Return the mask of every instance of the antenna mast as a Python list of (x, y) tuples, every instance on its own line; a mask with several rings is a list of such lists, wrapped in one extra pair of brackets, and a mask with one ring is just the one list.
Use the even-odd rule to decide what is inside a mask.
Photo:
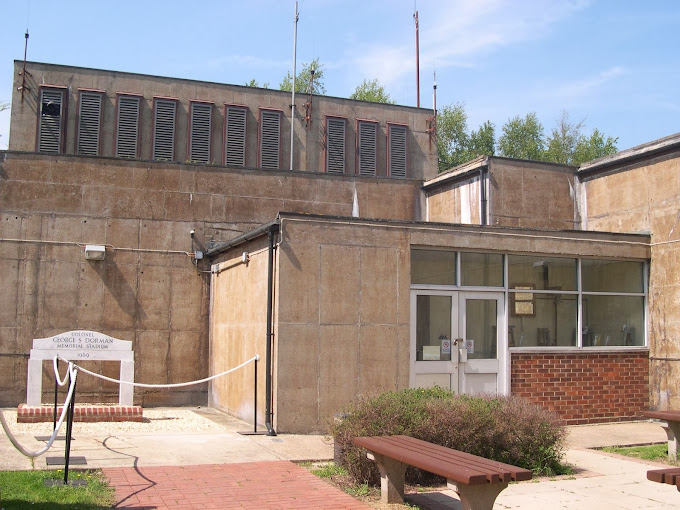
[(294, 135), (295, 113), (295, 100), (296, 78), (296, 55), (297, 33), (297, 23), (299, 18), (298, 9), (298, 2), (295, 0), (295, 7), (294, 30), (293, 67), (292, 88), (291, 111), (291, 129), (290, 152), (290, 170), (293, 171), (294, 157)]
[(24, 95), (26, 88), (26, 68), (27, 52), (27, 48), (29, 36), (28, 27), (25, 34), (25, 50), (23, 64), (23, 69), (21, 73), (22, 77), (22, 84), (20, 88), (21, 92), (21, 105), (24, 101)]
[(417, 84), (416, 82), (417, 88), (417, 107), (420, 108), (420, 90), (419, 67), (419, 27), (418, 12), (416, 9), (414, 14), (415, 26), (415, 33), (416, 55), (416, 72)]

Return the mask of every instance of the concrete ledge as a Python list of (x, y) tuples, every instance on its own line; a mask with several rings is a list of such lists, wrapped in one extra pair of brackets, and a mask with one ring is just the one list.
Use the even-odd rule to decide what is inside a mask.
[[(74, 412), (74, 421), (79, 422), (139, 422), (143, 421), (143, 411), (141, 406), (131, 406), (109, 405), (101, 404), (103, 405), (76, 405)], [(17, 408), (17, 423), (29, 423), (52, 422), (54, 414), (54, 406), (28, 406), (24, 404), (20, 404)], [(63, 406), (58, 406), (57, 413), (58, 417), (62, 410)]]

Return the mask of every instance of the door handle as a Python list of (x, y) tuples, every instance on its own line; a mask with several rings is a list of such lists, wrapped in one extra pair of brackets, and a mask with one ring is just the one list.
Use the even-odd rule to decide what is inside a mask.
[(464, 340), (463, 338), (457, 338), (453, 340), (453, 345), (463, 344)]

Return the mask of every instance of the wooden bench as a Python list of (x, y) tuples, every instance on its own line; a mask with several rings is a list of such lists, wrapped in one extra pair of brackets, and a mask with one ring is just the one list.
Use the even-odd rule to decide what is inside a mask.
[(403, 502), (405, 472), (408, 464), (423, 470), (446, 478), (448, 487), (456, 491), (460, 498), (463, 510), (491, 510), (499, 493), (507, 487), (510, 481), (520, 481), (532, 479), (531, 471), (437, 445), (410, 437), (398, 436), (358, 437), (353, 439), (353, 443), (368, 450), (368, 458), (375, 461), (378, 465), (381, 477), (381, 499), (384, 504)]
[(674, 461), (678, 459), (678, 454), (680, 435), (680, 411), (667, 410), (669, 411), (652, 411), (644, 412), (643, 415), (649, 418), (661, 420), (660, 424), (664, 429), (667, 435), (668, 441), (668, 457), (670, 461)]
[(647, 471), (647, 479), (654, 482), (670, 484), (671, 485), (675, 485), (678, 491), (680, 491), (680, 467), (674, 467), (668, 468), (655, 470), (651, 470)]

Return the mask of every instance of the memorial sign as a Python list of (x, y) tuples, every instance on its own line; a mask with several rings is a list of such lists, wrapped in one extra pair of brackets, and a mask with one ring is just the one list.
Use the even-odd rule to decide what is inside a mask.
[(34, 339), (28, 363), (27, 398), (27, 406), (40, 406), (42, 389), (42, 363), (46, 360), (52, 361), (55, 356), (75, 362), (88, 360), (121, 361), (119, 400), (120, 405), (133, 406), (133, 385), (123, 382), (134, 382), (134, 355), (131, 341), (120, 340), (94, 331), (77, 330), (63, 333), (52, 337), (38, 339)]

